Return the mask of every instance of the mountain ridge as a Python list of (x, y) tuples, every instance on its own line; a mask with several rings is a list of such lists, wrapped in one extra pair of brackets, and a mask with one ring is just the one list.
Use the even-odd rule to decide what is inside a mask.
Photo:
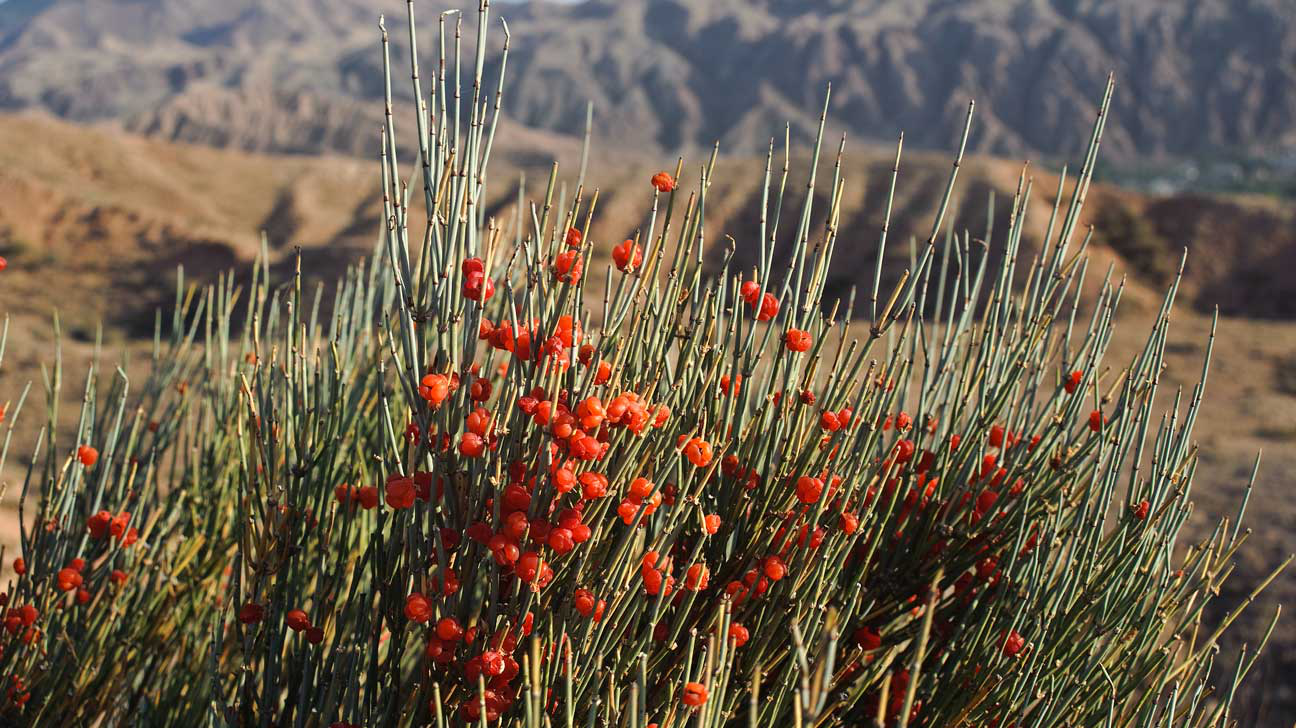
[[(718, 141), (726, 151), (748, 155), (782, 134), (785, 119), (796, 141), (812, 136), (829, 82), (834, 90), (827, 123), (830, 132), (873, 141), (892, 140), (903, 129), (910, 146), (947, 149), (957, 137), (968, 99), (979, 102), (970, 150), (1014, 157), (1068, 158), (1082, 151), (1107, 72), (1115, 72), (1118, 86), (1103, 145), (1109, 154), (1133, 158), (1296, 148), (1296, 12), (1281, 0), (1205, 1), (1189, 5), (1131, 0), (865, 0), (709, 0), (587, 0), (578, 3), (526, 2), (492, 5), (492, 23), (505, 16), (514, 32), (504, 113), (521, 124), (573, 136), (583, 127), (586, 100), (594, 102), (596, 135), (644, 151), (693, 151)], [(393, 29), (398, 97), (409, 99), (403, 60), (405, 3), (398, 0), (167, 0), (9, 0), (0, 16), (0, 110), (40, 109), (76, 121), (111, 121), (129, 130), (170, 139), (267, 152), (370, 154), (382, 85), (376, 19), (385, 12)], [(435, 70), (436, 8), (420, 1), (424, 69)], [(446, 0), (463, 12), (464, 53), (472, 53), (476, 2)], [(488, 77), (498, 72), (499, 48), (492, 45)]]

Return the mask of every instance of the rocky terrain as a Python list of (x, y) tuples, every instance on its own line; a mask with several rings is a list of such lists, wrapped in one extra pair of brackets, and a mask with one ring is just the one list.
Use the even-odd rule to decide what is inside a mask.
[[(588, 0), (576, 3), (493, 3), (493, 18), (506, 14), (513, 37), (506, 114), (525, 125), (573, 135), (583, 127), (585, 101), (595, 103), (598, 136), (648, 151), (709, 147), (715, 140), (731, 153), (759, 152), (787, 120), (798, 141), (812, 136), (828, 82), (833, 83), (829, 128), (863, 139), (889, 142), (903, 128), (912, 147), (946, 148), (958, 134), (969, 98), (981, 105), (972, 149), (1015, 157), (1070, 158), (1087, 143), (1092, 106), (1109, 71), (1120, 80), (1104, 142), (1110, 159), (1296, 148), (1296, 14), (1287, 0), (1210, 0), (1188, 3), (1109, 0)], [(40, 109), (76, 121), (107, 121), (153, 136), (261, 151), (371, 153), (382, 89), (376, 18), (385, 11), (396, 47), (407, 46), (402, 0), (10, 0), (0, 5), (0, 109)], [(471, 52), (477, 3), (472, 0), (419, 1), (425, 76), (432, 77), (437, 60), (436, 13), (445, 8), (465, 9), (463, 47)], [(456, 16), (446, 16), (447, 47), (453, 52)]]

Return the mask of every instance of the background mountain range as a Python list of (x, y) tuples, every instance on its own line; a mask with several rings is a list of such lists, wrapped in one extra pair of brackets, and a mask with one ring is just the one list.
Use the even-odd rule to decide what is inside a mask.
[[(1063, 158), (1083, 151), (1095, 101), (1109, 71), (1120, 79), (1103, 146), (1112, 160), (1232, 153), (1272, 153), (1296, 149), (1296, 14), (1289, 0), (1203, 0), (1191, 2), (1128, 0), (589, 0), (577, 3), (494, 3), (494, 16), (506, 13), (514, 37), (505, 113), (524, 125), (572, 135), (583, 127), (585, 101), (595, 103), (597, 135), (645, 151), (686, 151), (718, 142), (731, 153), (761, 151), (787, 120), (796, 141), (812, 136), (828, 82), (834, 85), (829, 127), (857, 138), (891, 143), (902, 129), (910, 146), (948, 148), (956, 139), (969, 98), (980, 104), (971, 149), (1014, 157)], [(0, 109), (41, 109), (74, 121), (110, 121), (144, 134), (258, 151), (365, 153), (373, 149), (382, 86), (375, 19), (386, 11), (397, 46), (405, 44), (403, 0), (10, 0), (0, 6)], [(419, 0), (426, 72), (435, 69), (435, 13), (445, 6), (476, 10), (476, 2)]]

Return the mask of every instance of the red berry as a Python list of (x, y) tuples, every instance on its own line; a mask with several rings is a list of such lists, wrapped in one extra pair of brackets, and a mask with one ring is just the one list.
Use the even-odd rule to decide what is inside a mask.
[(407, 596), (404, 611), (405, 616), (410, 620), (417, 623), (425, 623), (430, 620), (433, 614), (432, 606), (422, 594), (415, 592)]
[(808, 476), (801, 476), (796, 483), (796, 491), (798, 500), (804, 504), (812, 504), (818, 501), (822, 494), (824, 489), (824, 482), (820, 479)]
[(781, 558), (775, 555), (767, 558), (764, 563), (762, 569), (764, 575), (772, 581), (780, 581), (786, 574), (786, 567)]
[(1077, 370), (1070, 373), (1069, 377), (1064, 382), (1064, 388), (1067, 393), (1070, 394), (1074, 393), (1083, 379), (1083, 371)]
[(1002, 447), (1004, 440), (1004, 428), (1000, 425), (997, 424), (991, 427), (989, 438), (989, 444), (993, 447)]
[(734, 623), (729, 626), (729, 637), (735, 647), (741, 647), (748, 642), (750, 637), (749, 630), (740, 624)]
[(800, 353), (808, 351), (812, 344), (812, 340), (810, 334), (806, 331), (794, 328), (788, 330), (785, 335), (785, 345), (787, 349), (793, 352)]
[(520, 555), (515, 564), (515, 572), (518, 578), (524, 582), (531, 582), (536, 581), (541, 574), (543, 561), (538, 553), (533, 551), (528, 551)]
[(309, 619), (304, 611), (300, 609), (294, 609), (287, 612), (285, 616), (285, 622), (289, 628), (297, 632), (302, 632), (310, 627), (310, 623)]
[(252, 624), (260, 622), (264, 616), (264, 607), (254, 602), (247, 602), (239, 609), (237, 617), (240, 622), (244, 624)]
[(366, 510), (371, 510), (377, 507), (379, 500), (379, 495), (377, 486), (364, 486), (356, 490), (355, 498), (359, 501), (362, 508)]
[(458, 620), (452, 617), (443, 617), (438, 622), (436, 626), (436, 632), (437, 636), (441, 641), (451, 643), (458, 642), (464, 635), (463, 629)]
[(459, 452), (466, 457), (474, 458), (482, 456), (486, 449), (486, 442), (481, 436), (471, 432), (465, 432), (461, 436), (458, 448)]
[(109, 526), (109, 532), (115, 538), (121, 539), (126, 535), (128, 526), (131, 516), (130, 512), (124, 511), (111, 519)]
[(708, 696), (707, 688), (702, 684), (695, 682), (687, 682), (684, 687), (681, 698), (681, 702), (688, 707), (698, 707), (707, 702)]
[(413, 508), (416, 497), (416, 488), (413, 478), (405, 477), (396, 477), (386, 482), (385, 501), (389, 507), (396, 510)]
[(577, 483), (577, 478), (574, 472), (567, 468), (559, 468), (553, 475), (553, 481), (556, 489), (560, 494), (569, 492), (574, 489)]
[(688, 441), (684, 448), (684, 453), (687, 459), (696, 467), (706, 467), (711, 461), (713, 454), (712, 446), (704, 440), (695, 437)]
[(573, 604), (578, 613), (587, 618), (591, 617), (596, 622), (601, 621), (606, 605), (606, 601), (597, 599), (588, 589), (577, 589), (573, 597)]
[(586, 500), (594, 500), (603, 497), (607, 495), (609, 483), (606, 477), (599, 473), (595, 472), (588, 472), (580, 474), (579, 478), (582, 488), (582, 497)]
[(561, 282), (575, 284), (579, 282), (583, 269), (583, 261), (578, 250), (567, 250), (556, 255), (551, 266), (551, 271), (555, 279)]
[(570, 552), (575, 548), (575, 544), (572, 532), (568, 529), (559, 527), (551, 530), (546, 541), (549, 547), (559, 554), (565, 554)]
[(856, 642), (863, 650), (868, 651), (877, 649), (881, 647), (882, 641), (880, 634), (875, 630), (869, 627), (861, 627), (854, 632), (853, 636)]
[(1145, 520), (1149, 514), (1150, 510), (1150, 504), (1148, 500), (1143, 500), (1134, 507), (1133, 512), (1134, 517), (1138, 520)]
[(573, 605), (577, 611), (583, 616), (588, 617), (593, 611), (596, 601), (594, 595), (588, 589), (577, 589), (573, 596)]
[(1001, 645), (1004, 654), (1009, 657), (1015, 657), (1024, 649), (1026, 642), (1025, 638), (1014, 630), (1010, 630), (1005, 632)]
[(80, 587), (83, 582), (83, 577), (78, 571), (72, 568), (63, 568), (57, 573), (56, 578), (57, 585), (60, 591), (72, 591)]
[(648, 497), (651, 493), (654, 487), (654, 482), (642, 477), (637, 477), (630, 483), (628, 497), (632, 500), (641, 500)]
[(975, 512), (983, 515), (992, 508), (998, 497), (998, 493), (988, 489), (981, 492), (977, 498), (975, 508)]
[(420, 380), (419, 394), (433, 408), (438, 407), (447, 397), (450, 391), (450, 378), (440, 374), (427, 374)]
[(639, 267), (642, 263), (643, 257), (643, 253), (640, 247), (631, 240), (625, 240), (624, 242), (614, 247), (612, 253), (614, 262), (619, 271), (625, 272), (629, 272)]
[(482, 272), (474, 270), (463, 279), (462, 293), (465, 298), (483, 303), (494, 295), (494, 288), (493, 280)]
[(853, 513), (845, 512), (840, 515), (839, 526), (843, 532), (849, 535), (854, 533), (858, 530), (859, 524), (859, 518)]
[(684, 583), (686, 589), (692, 591), (698, 591), (706, 589), (709, 582), (709, 569), (703, 564), (693, 564), (687, 570)]
[(703, 517), (703, 528), (708, 535), (713, 535), (718, 532), (722, 522), (720, 516), (715, 514), (710, 514)]

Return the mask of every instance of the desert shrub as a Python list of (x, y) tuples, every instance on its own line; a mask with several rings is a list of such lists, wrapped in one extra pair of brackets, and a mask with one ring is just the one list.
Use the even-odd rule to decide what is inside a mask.
[[(158, 325), (150, 377), (130, 382), (122, 371), (90, 370), (74, 439), (60, 438), (56, 405), (21, 489), (40, 494), (6, 593), (3, 714), (15, 724), (309, 726), (333, 725), (698, 726), (744, 725), (1085, 726), (1220, 725), (1251, 656), (1215, 676), (1218, 630), (1200, 621), (1246, 534), (1228, 520), (1190, 548), (1178, 548), (1198, 452), (1191, 438), (1206, 379), (1165, 418), (1156, 395), (1175, 289), (1171, 286), (1145, 349), (1127, 363), (1104, 361), (1120, 289), (1105, 281), (1088, 321), (1076, 320), (1085, 246), (1072, 241), (1106, 113), (1101, 114), (1070, 204), (1057, 210), (1056, 236), (1019, 288), (1014, 273), (1030, 187), (1024, 183), (996, 256), (964, 235), (938, 246), (944, 203), (913, 266), (892, 286), (840, 301), (823, 301), (844, 180), (831, 179), (827, 225), (810, 229), (814, 184), (798, 212), (785, 175), (767, 174), (767, 201), (756, 269), (704, 275), (705, 210), (714, 157), (681, 181), (684, 165), (644, 181), (651, 223), (614, 249), (586, 237), (596, 194), (562, 200), (557, 182), (513, 224), (485, 217), (480, 205), (500, 103), (478, 73), (462, 98), (447, 64), (439, 65), (432, 94), (413, 124), (419, 155), (409, 184), (390, 114), (382, 140), (386, 230), (374, 257), (350, 269), (327, 298), (258, 264), (247, 285), (179, 286), (168, 326)], [(431, 225), (410, 230), (408, 205), (423, 203)], [(57, 363), (46, 385), (50, 403), (65, 379)], [(476, 69), (487, 48), (483, 2)]]

